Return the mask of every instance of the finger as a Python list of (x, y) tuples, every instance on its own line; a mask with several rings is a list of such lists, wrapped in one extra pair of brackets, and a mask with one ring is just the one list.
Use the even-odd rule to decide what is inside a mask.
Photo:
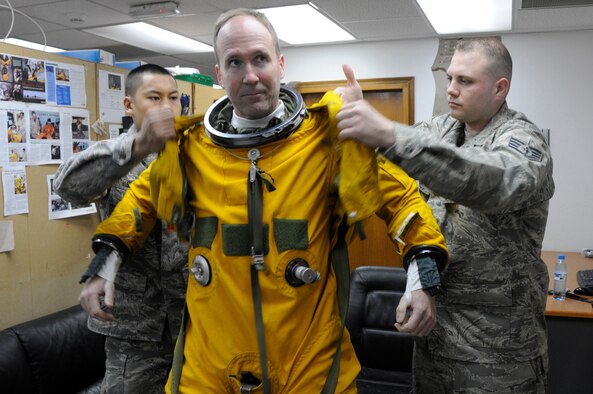
[(435, 315), (429, 312), (423, 313), (421, 317), (415, 330), (415, 335), (420, 336), (425, 336), (429, 334), (432, 330), (436, 324), (437, 320)]
[(408, 318), (408, 308), (412, 300), (412, 296), (410, 292), (406, 292), (401, 298), (397, 308), (396, 311), (396, 321), (399, 323), (404, 323)]
[(80, 303), (83, 308), (91, 317), (96, 318), (103, 320), (112, 320), (113, 316), (108, 313), (104, 312), (101, 308), (101, 306), (99, 298), (87, 294), (83, 294), (80, 298)]
[(399, 323), (399, 322), (394, 325), (399, 332), (405, 333), (409, 333), (413, 334), (414, 328), (410, 323), (409, 320), (409, 314), (404, 320), (404, 322)]
[(347, 118), (339, 119), (336, 116), (336, 120), (338, 120), (337, 127), (341, 132), (345, 132), (348, 133), (348, 130), (351, 126), (351, 119), (346, 117)]
[(355, 77), (353, 69), (347, 63), (342, 66), (344, 74), (347, 80), (347, 85), (351, 87), (357, 87), (359, 86), (358, 82)]
[(436, 322), (428, 321), (423, 325), (423, 326), (420, 331), (419, 330), (418, 336), (427, 336), (432, 330)]
[(81, 306), (86, 312), (90, 314), (92, 309), (88, 299), (86, 296), (81, 293), (81, 294), (79, 297), (79, 302)]
[(101, 309), (92, 315), (91, 316), (97, 319), (105, 321), (112, 321), (114, 320), (114, 316), (110, 313), (105, 310), (101, 310)]
[(173, 110), (169, 107), (162, 107), (158, 113), (159, 117), (164, 120), (168, 121), (170, 120), (174, 121), (174, 114)]
[(114, 303), (114, 286), (113, 282), (109, 281), (105, 282), (104, 290), (105, 294), (104, 299), (105, 306), (109, 308), (113, 307)]
[(98, 297), (98, 309), (94, 309), (92, 314), (91, 316), (97, 319), (103, 320), (106, 321), (110, 321), (114, 319), (113, 315), (110, 312), (110, 307), (105, 304), (105, 302), (104, 297), (100, 297), (99, 299)]
[(101, 320), (110, 321), (114, 319), (114, 316), (110, 313), (105, 305), (101, 305), (101, 297), (97, 292), (93, 290), (97, 287), (96, 281), (92, 281), (86, 284), (85, 287), (81, 293), (79, 299), (80, 304), (82, 307), (91, 317), (96, 318)]
[(434, 327), (436, 323), (436, 319), (429, 318), (424, 321), (424, 323), (422, 327), (419, 331), (418, 336), (426, 336), (431, 332)]

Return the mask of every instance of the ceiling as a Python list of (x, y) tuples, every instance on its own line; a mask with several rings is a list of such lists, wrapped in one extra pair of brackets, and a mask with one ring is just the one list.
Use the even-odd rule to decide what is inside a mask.
[[(81, 31), (87, 28), (139, 21), (128, 16), (129, 6), (158, 1), (154, 0), (12, 0), (6, 1), (0, 0), (0, 5), (10, 3), (16, 9), (34, 19), (44, 31), (47, 38), (47, 45), (68, 49), (103, 49), (116, 55), (117, 61), (140, 60), (168, 67), (177, 66), (198, 68), (202, 74), (214, 77), (214, 57), (212, 53), (164, 55), (97, 36)], [(314, 4), (349, 31), (361, 42), (438, 37), (414, 0), (313, 0)], [(513, 33), (520, 33), (593, 29), (593, 0), (514, 0)], [(180, 16), (149, 19), (143, 21), (212, 45), (212, 32), (215, 21), (221, 12), (237, 7), (260, 8), (307, 3), (299, 0), (174, 0), (179, 3)], [(35, 24), (22, 15), (15, 13), (14, 28), (9, 36), (43, 44), (43, 35)], [(5, 37), (12, 15), (8, 9), (0, 8), (0, 39)]]

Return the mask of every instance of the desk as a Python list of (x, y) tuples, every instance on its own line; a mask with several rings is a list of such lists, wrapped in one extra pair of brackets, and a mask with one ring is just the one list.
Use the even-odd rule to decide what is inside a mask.
[[(580, 393), (593, 393), (593, 382), (591, 378), (593, 362), (593, 309), (591, 304), (575, 300), (555, 301), (552, 296), (548, 296), (545, 315), (548, 326), (548, 341), (550, 366), (548, 383), (549, 394)], [(542, 258), (547, 265), (550, 276), (550, 289), (553, 289), (553, 271), (558, 254), (565, 254), (568, 269), (567, 286), (571, 290), (577, 287), (576, 272), (582, 269), (593, 269), (593, 259), (583, 257), (580, 253), (570, 252), (542, 252)]]

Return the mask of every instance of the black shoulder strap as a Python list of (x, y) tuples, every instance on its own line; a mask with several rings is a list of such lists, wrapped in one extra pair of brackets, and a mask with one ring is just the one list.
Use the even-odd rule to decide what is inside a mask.
[(348, 228), (346, 224), (346, 220), (343, 220), (338, 229), (338, 238), (336, 244), (331, 253), (330, 257), (336, 278), (337, 286), (337, 294), (340, 316), (342, 323), (341, 333), (337, 345), (337, 349), (323, 389), (321, 394), (334, 394), (336, 389), (339, 373), (342, 341), (347, 313), (349, 302), (350, 280), (349, 258), (345, 235)]
[(171, 394), (178, 394), (182, 368), (184, 359), (185, 326), (186, 322), (186, 317), (188, 313), (187, 309), (187, 305), (184, 305), (180, 330), (176, 343), (173, 356), (171, 375)]

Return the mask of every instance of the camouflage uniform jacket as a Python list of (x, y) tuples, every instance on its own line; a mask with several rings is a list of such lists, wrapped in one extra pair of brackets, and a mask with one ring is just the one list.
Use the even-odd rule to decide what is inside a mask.
[(438, 324), (426, 340), (430, 351), (446, 358), (482, 363), (523, 361), (533, 359), (547, 352), (547, 337), (544, 313), (549, 281), (547, 268), (539, 256), (547, 219), (549, 199), (553, 196), (552, 161), (548, 145), (537, 127), (522, 114), (508, 108), (506, 102), (485, 128), (473, 138), (465, 133), (465, 124), (445, 114), (411, 127), (397, 125), (394, 132), (396, 144), (386, 151), (386, 156), (423, 184), (430, 205), (445, 237), (450, 251), (450, 262), (442, 277), (442, 293), (437, 296)]
[[(188, 245), (180, 243), (176, 235), (167, 229), (164, 222), (160, 226), (156, 226), (145, 242), (143, 247), (122, 264), (115, 280), (114, 321), (110, 322), (89, 319), (89, 328), (93, 331), (106, 335), (120, 338), (147, 341), (160, 341), (167, 321), (174, 340), (179, 331), (187, 279), (187, 255)], [(129, 186), (148, 165), (154, 159), (154, 155), (138, 163), (131, 161), (131, 150), (136, 131), (133, 125), (130, 130), (116, 139), (98, 142), (61, 165), (54, 180), (54, 186), (58, 194), (68, 201), (78, 204), (85, 204), (98, 199), (101, 218), (106, 219), (127, 190)]]

